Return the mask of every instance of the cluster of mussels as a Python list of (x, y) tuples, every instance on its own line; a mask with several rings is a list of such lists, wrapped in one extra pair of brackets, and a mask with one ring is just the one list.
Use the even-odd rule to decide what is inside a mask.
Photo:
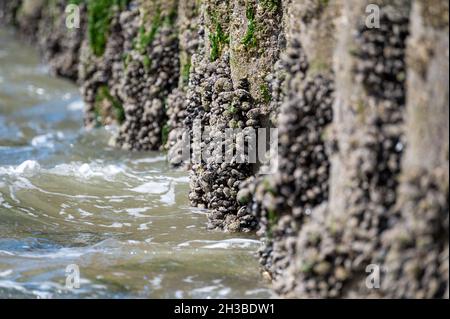
[(370, 295), (374, 292), (367, 289), (363, 280), (367, 264), (381, 264), (377, 257), (381, 235), (390, 225), (389, 217), (393, 215), (391, 210), (396, 200), (396, 191), (402, 151), (402, 125), (405, 102), (405, 90), (404, 75), (406, 71), (405, 60), (405, 43), (408, 33), (408, 9), (402, 10), (396, 7), (388, 5), (381, 8), (381, 28), (368, 29), (362, 22), (359, 26), (356, 41), (357, 52), (354, 56), (356, 66), (354, 72), (355, 81), (366, 89), (366, 98), (363, 106), (352, 107), (359, 113), (354, 131), (340, 126), (349, 124), (335, 122), (336, 129), (347, 137), (339, 139), (336, 152), (345, 152), (345, 162), (340, 163), (348, 178), (344, 192), (345, 212), (327, 212), (324, 217), (318, 214), (300, 232), (297, 244), (297, 267), (292, 268), (292, 276), (305, 285), (297, 285), (294, 290), (298, 296), (333, 297), (359, 295)]
[(19, 1), (5, 0), (0, 3), (0, 25), (15, 25), (17, 20), (16, 21), (17, 13), (21, 5), (21, 2)]
[(17, 27), (20, 31), (19, 35), (32, 43), (36, 43), (43, 56), (44, 60), (50, 65), (50, 70), (53, 74), (67, 78), (74, 81), (78, 79), (78, 70), (80, 49), (83, 38), (86, 16), (86, 5), (81, 2), (79, 7), (80, 17), (80, 26), (76, 25), (71, 29), (66, 26), (67, 19), (65, 12), (68, 0), (59, 0), (53, 1), (51, 5), (41, 0), (3, 0), (0, 5), (0, 24), (13, 25)]
[[(85, 124), (89, 127), (117, 123), (120, 127), (113, 144), (128, 150), (156, 150), (166, 147), (172, 165), (184, 164), (182, 155), (190, 155), (190, 201), (194, 206), (210, 210), (208, 228), (232, 232), (257, 230), (265, 242), (260, 252), (260, 262), (272, 279), (277, 293), (298, 297), (386, 297), (433, 298), (448, 295), (448, 167), (433, 167), (432, 172), (418, 169), (402, 171), (408, 139), (405, 118), (407, 99), (407, 46), (410, 29), (425, 27), (428, 20), (440, 15), (437, 4), (446, 1), (436, 0), (422, 11), (424, 16), (411, 26), (411, 5), (420, 8), (420, 1), (398, 0), (379, 0), (379, 28), (369, 28), (362, 13), (368, 0), (329, 1), (297, 0), (231, 2), (217, 0), (123, 1), (124, 5), (112, 5), (108, 2), (80, 1), (81, 29), (67, 31), (64, 10), (71, 0), (5, 0), (0, 3), (0, 23), (12, 24), (38, 44), (55, 74), (79, 81), (86, 106)], [(276, 173), (268, 176), (258, 174), (259, 165), (252, 162), (248, 153), (254, 142), (254, 129), (278, 126), (278, 160), (271, 162)], [(384, 266), (381, 290), (368, 289), (366, 285), (366, 267), (371, 264)], [(417, 54), (424, 83), (427, 57), (442, 53), (421, 47)], [(416, 38), (432, 47), (432, 27)], [(91, 28), (100, 26), (107, 38), (91, 39)], [(434, 28), (448, 29), (448, 15)], [(93, 49), (92, 40), (104, 41), (102, 50)], [(100, 10), (107, 7), (107, 17), (88, 10)], [(246, 17), (247, 25), (241, 25), (236, 21)], [(183, 154), (188, 142), (190, 154)]]
[(153, 41), (145, 48), (144, 53), (139, 50), (133, 50), (129, 53), (129, 60), (126, 66), (122, 83), (122, 99), (124, 100), (125, 120), (121, 127), (116, 141), (122, 148), (132, 150), (158, 150), (162, 144), (163, 134), (163, 128), (161, 124), (166, 122), (166, 98), (178, 85), (179, 68), (178, 49), (178, 40), (171, 25), (163, 23)]
[[(239, 138), (237, 134), (242, 134), (244, 139), (249, 135), (245, 131), (246, 127), (255, 127), (258, 119), (258, 109), (253, 107), (252, 99), (248, 89), (248, 84), (243, 80), (235, 90), (230, 76), (229, 57), (228, 53), (224, 53), (221, 59), (211, 62), (206, 59), (201, 60), (195, 67), (192, 77), (191, 84), (199, 80), (199, 87), (203, 89), (199, 94), (189, 94), (189, 101), (194, 104), (189, 104), (188, 109), (188, 123), (194, 126), (197, 120), (204, 128), (201, 141), (193, 141), (199, 149), (208, 151), (203, 152), (207, 157), (192, 165), (191, 178), (191, 192), (189, 198), (194, 205), (210, 209), (209, 218), (209, 228), (213, 229), (218, 228), (231, 232), (242, 231), (248, 231), (256, 227), (256, 221), (236, 199), (240, 183), (253, 174), (252, 166), (247, 159), (248, 155), (243, 153), (245, 158), (238, 158), (237, 151)], [(224, 133), (228, 129), (239, 129), (236, 134), (232, 134), (226, 138)], [(229, 145), (228, 150), (231, 154), (228, 161), (223, 151), (224, 145)], [(195, 105), (196, 101), (202, 105), (201, 113)], [(189, 112), (192, 108), (191, 105), (197, 110), (193, 113)]]
[[(196, 206), (209, 208), (209, 229), (220, 229), (231, 232), (255, 230), (258, 225), (255, 215), (246, 207), (252, 193), (244, 186), (250, 183), (248, 179), (256, 174), (259, 164), (255, 163), (251, 153), (256, 151), (257, 144), (255, 135), (258, 128), (269, 127), (275, 123), (278, 106), (282, 99), (281, 94), (284, 70), (279, 65), (277, 78), (273, 76), (273, 63), (279, 53), (280, 48), (277, 39), (281, 9), (279, 3), (265, 4), (247, 2), (247, 4), (235, 4), (232, 16), (247, 18), (247, 24), (243, 29), (241, 25), (230, 23), (228, 32), (233, 34), (230, 45), (215, 61), (211, 61), (210, 54), (206, 49), (200, 50), (193, 60), (193, 66), (187, 94), (187, 113), (186, 126), (191, 128), (196, 125), (195, 120), (203, 127), (209, 127), (209, 132), (203, 131), (203, 140), (197, 145), (200, 150), (208, 149), (208, 158), (204, 158), (199, 162), (193, 164), (191, 171), (191, 202)], [(211, 6), (223, 9), (222, 4), (209, 1), (210, 8), (205, 10), (213, 21), (213, 29), (219, 33)], [(256, 32), (254, 28), (258, 21), (264, 21), (265, 27)], [(216, 35), (209, 34), (210, 41)], [(253, 74), (249, 74), (248, 70), (254, 70)], [(232, 130), (231, 136), (225, 133)], [(270, 84), (271, 88), (267, 87), (266, 83)]]
[(448, 188), (444, 191), (441, 186), (449, 173), (437, 167), (432, 174), (428, 172), (419, 170), (408, 173), (408, 178), (401, 184), (398, 209), (395, 215), (397, 219), (393, 227), (383, 234), (381, 254), (385, 255), (385, 268), (388, 270), (382, 283), (382, 288), (393, 298), (436, 298), (443, 297), (448, 298), (449, 262), (449, 245), (448, 241), (449, 229), (449, 215), (448, 192)]
[(111, 34), (109, 37), (102, 55), (97, 55), (92, 49), (88, 38), (85, 39), (82, 45), (80, 57), (79, 78), (81, 85), (81, 90), (85, 105), (85, 123), (86, 127), (91, 128), (100, 125), (107, 125), (120, 122), (123, 118), (122, 109), (122, 101), (120, 98), (120, 85), (123, 74), (123, 57), (125, 39), (123, 31), (124, 26), (121, 20), (121, 16), (127, 14), (115, 6), (111, 14), (110, 29)]
[(177, 22), (179, 31), (180, 69), (180, 76), (178, 88), (173, 91), (168, 97), (167, 102), (167, 112), (168, 120), (165, 129), (168, 133), (167, 140), (163, 140), (164, 148), (168, 150), (168, 158), (171, 165), (178, 166), (185, 164), (182, 155), (182, 151), (186, 142), (182, 137), (189, 132), (185, 127), (185, 120), (187, 117), (188, 97), (189, 87), (193, 87), (190, 83), (192, 76), (193, 57), (199, 51), (202, 44), (202, 38), (203, 34), (200, 22), (201, 16), (199, 16), (200, 9), (199, 4), (194, 1), (186, 1), (179, 4), (179, 18)]
[[(397, 202), (390, 217), (389, 224), (393, 226), (383, 233), (380, 254), (384, 259), (384, 266), (387, 271), (381, 287), (389, 296), (397, 298), (449, 298), (449, 211), (448, 194), (449, 190), (448, 173), (448, 100), (436, 98), (435, 92), (448, 92), (448, 56), (437, 54), (443, 47), (448, 48), (448, 1), (440, 1), (430, 5), (418, 2), (414, 4), (411, 15), (411, 36), (408, 41), (408, 113), (405, 137), (408, 145), (402, 163), (402, 174), (397, 192)], [(434, 137), (437, 143), (430, 142), (430, 135)], [(425, 103), (423, 97), (427, 95), (430, 100)], [(433, 110), (425, 116), (424, 109)], [(426, 131), (421, 131), (420, 127), (426, 127)], [(425, 21), (422, 25), (416, 21)], [(430, 124), (438, 130), (431, 129)], [(438, 149), (431, 150), (435, 145)], [(429, 42), (431, 36), (434, 40)]]
[[(262, 177), (250, 182), (240, 192), (240, 198), (245, 197), (248, 192), (253, 193), (253, 200), (249, 204), (249, 209), (257, 216), (260, 227), (260, 233), (267, 235), (266, 244), (260, 252), (261, 262), (271, 275), (276, 279), (284, 276), (287, 267), (291, 265), (296, 253), (296, 238), (303, 225), (315, 209), (328, 199), (329, 163), (323, 138), (323, 133), (332, 120), (332, 108), (334, 88), (333, 81), (328, 76), (318, 75), (306, 81), (298, 91), (292, 87), (299, 81), (304, 80), (308, 66), (307, 59), (298, 41), (294, 41), (288, 48), (284, 60), (288, 75), (288, 80), (286, 84), (288, 93), (283, 104), (278, 118), (279, 134), (279, 154), (278, 171), (272, 180)], [(293, 287), (283, 287), (279, 286), (278, 292), (289, 291)], [(283, 286), (287, 283), (293, 284), (296, 280), (283, 280)]]
[(85, 34), (86, 18), (86, 4), (82, 3), (79, 6), (80, 20), (78, 21), (79, 25), (73, 25), (71, 29), (67, 27), (67, 17), (66, 13), (67, 0), (56, 0), (53, 5), (44, 7), (39, 25), (38, 39), (39, 47), (45, 61), (49, 62), (51, 72), (55, 75), (60, 76), (75, 81), (78, 79), (78, 75), (79, 55), (83, 38), (83, 34)]

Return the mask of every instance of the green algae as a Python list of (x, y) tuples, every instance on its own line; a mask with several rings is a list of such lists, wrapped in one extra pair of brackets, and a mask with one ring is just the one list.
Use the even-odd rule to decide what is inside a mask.
[(263, 8), (270, 11), (276, 11), (280, 6), (280, 0), (261, 0), (260, 3)]
[(181, 76), (183, 85), (188, 85), (190, 77), (191, 68), (192, 66), (191, 58), (189, 55), (186, 60), (187, 60), (183, 65), (181, 72)]
[(253, 48), (257, 46), (256, 30), (257, 26), (256, 27), (255, 11), (254, 7), (250, 5), (247, 5), (246, 11), (247, 23), (247, 30), (245, 35), (241, 42), (247, 49), (249, 48)]
[(151, 26), (148, 32), (143, 22), (140, 27), (137, 38), (135, 39), (134, 48), (142, 54), (146, 54), (147, 49), (149, 45), (153, 42), (159, 30), (163, 23), (161, 12), (161, 10), (158, 6), (153, 17)]
[(162, 144), (163, 146), (166, 145), (169, 139), (169, 135), (171, 130), (167, 122), (162, 128), (161, 135), (162, 140)]
[(125, 113), (122, 103), (112, 96), (107, 85), (103, 85), (98, 89), (95, 102), (94, 112), (96, 116), (97, 124), (99, 126), (101, 122), (101, 105), (105, 100), (109, 102), (112, 106), (114, 110), (116, 120), (121, 125), (125, 120)]
[(270, 103), (272, 100), (272, 96), (269, 89), (268, 85), (265, 83), (260, 86), (260, 93), (263, 100), (266, 104)]
[(218, 59), (221, 55), (224, 47), (228, 44), (229, 44), (229, 35), (225, 34), (220, 23), (216, 22), (215, 28), (215, 32), (212, 32), (209, 36), (209, 38), (211, 45), (210, 59), (212, 62)]
[[(130, 0), (93, 0), (87, 1), (88, 21), (88, 37), (91, 48), (93, 52), (96, 56), (102, 56), (105, 52), (110, 26), (115, 10), (124, 10), (127, 6)], [(82, 0), (78, 0), (79, 4)]]

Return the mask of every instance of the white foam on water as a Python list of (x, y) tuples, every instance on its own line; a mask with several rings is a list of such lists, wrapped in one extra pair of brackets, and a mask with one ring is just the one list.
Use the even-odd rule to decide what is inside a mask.
[(197, 276), (189, 276), (185, 278), (181, 281), (188, 283), (192, 283), (194, 282), (194, 278)]
[(33, 160), (27, 160), (12, 170), (16, 174), (32, 174), (37, 172), (40, 170), (40, 166), (38, 162)]
[[(24, 283), (20, 283), (7, 280), (0, 280), (0, 287), (10, 290), (14, 290), (23, 293), (29, 293), (33, 295), (38, 299), (49, 299), (53, 298), (53, 293), (46, 291), (42, 291), (34, 289), (30, 290), (24, 287)], [(63, 287), (61, 285), (45, 283), (43, 284), (25, 283), (27, 285), (37, 286), (38, 289), (47, 290), (53, 289), (57, 291), (61, 291)]]
[(114, 224), (108, 225), (98, 225), (100, 226), (108, 228), (123, 228), (125, 224), (124, 224), (117, 222), (112, 223)]
[(258, 294), (270, 292), (270, 293), (272, 292), (268, 289), (258, 288), (260, 289), (256, 289), (250, 290), (245, 292), (245, 295), (248, 296), (258, 295)]
[[(69, 198), (82, 199), (98, 199), (98, 196), (88, 195), (70, 195), (62, 193), (47, 191), (32, 184), (30, 180), (20, 175), (18, 175), (12, 185), (9, 186), (10, 194), (12, 200), (19, 204), (20, 202), (15, 196), (15, 192), (17, 189), (21, 189), (34, 190), (44, 194)], [(25, 167), (20, 169), (16, 168), (8, 169), (8, 174), (16, 174), (16, 172), (24, 170), (26, 172), (33, 172), (44, 171), (33, 167), (33, 164), (21, 164)], [(28, 173), (24, 173), (24, 175), (33, 175)]]
[[(26, 180), (29, 183), (25, 184), (24, 184), (23, 183), (22, 188), (26, 188), (23, 185), (25, 185), (30, 189), (33, 189), (40, 192), (44, 194), (58, 196), (73, 199), (73, 198), (78, 199), (97, 199), (101, 197), (90, 195), (70, 195), (62, 193), (53, 192), (47, 191), (38, 187), (35, 186), (30, 182)], [(16, 182), (14, 185), (15, 186), (21, 185)], [(13, 192), (11, 192), (11, 195), (14, 201), (13, 195)], [(25, 179), (22, 179), (22, 183), (23, 181)]]
[(37, 296), (37, 299), (51, 299), (53, 298), (53, 294), (49, 292), (42, 292), (33, 290), (32, 293)]
[(150, 228), (147, 226), (152, 224), (152, 222), (147, 222), (149, 223), (143, 223), (139, 225), (138, 230), (144, 231), (142, 230), (147, 230)]
[(68, 101), (68, 100), (72, 99), (73, 95), (70, 93), (66, 93), (64, 94), (63, 94), (62, 98), (64, 101)]
[(129, 215), (138, 218), (146, 218), (149, 216), (145, 215), (140, 214), (146, 212), (151, 208), (149, 207), (144, 207), (142, 208), (130, 208), (125, 210)]
[(177, 177), (171, 178), (172, 181), (180, 183), (184, 183), (188, 184), (190, 181), (188, 176), (183, 176), (185, 177)]
[(180, 290), (177, 290), (175, 293), (175, 298), (180, 299), (182, 299), (184, 295), (184, 292)]
[[(113, 209), (113, 206), (106, 206), (96, 205), (92, 205), (97, 208), (106, 210)], [(99, 202), (98, 200), (95, 202)]]
[(201, 248), (212, 249), (220, 249), (239, 248), (248, 248), (254, 245), (258, 245), (258, 247), (261, 243), (261, 242), (257, 240), (245, 239), (229, 239), (221, 241), (215, 243), (204, 246)]
[(163, 204), (164, 203), (168, 205), (174, 205), (176, 201), (175, 190), (173, 185), (171, 184), (168, 192), (162, 195), (161, 194), (160, 200)]
[(113, 198), (109, 199), (109, 202), (116, 203), (120, 203), (124, 201), (124, 199), (122, 198)]
[(13, 270), (12, 269), (8, 269), (4, 271), (1, 271), (0, 273), (0, 277), (4, 277), (2, 278), (10, 276), (13, 272)]
[(223, 288), (218, 291), (218, 295), (221, 295), (219, 296), (224, 297), (230, 294), (231, 290), (232, 289), (228, 287), (224, 287), (226, 288)]
[(38, 87), (34, 85), (29, 85), (28, 84), (27, 89), (29, 92), (38, 96), (44, 96), (46, 94), (46, 90), (44, 88)]
[(0, 280), (0, 287), (2, 288), (9, 289), (13, 289), (20, 292), (25, 293), (27, 292), (27, 290), (19, 284), (15, 282), (7, 280)]
[(49, 173), (62, 176), (73, 176), (88, 179), (97, 177), (102, 178), (109, 180), (114, 177), (124, 172), (123, 166), (116, 165), (110, 164), (106, 165), (102, 165), (98, 163), (82, 163), (74, 162), (76, 163), (64, 164), (60, 164), (49, 170)]
[[(39, 282), (33, 283), (27, 283), (28, 286), (32, 286), (33, 288), (32, 290), (28, 290), (33, 294), (36, 295), (38, 299), (49, 299), (54, 298), (54, 293), (59, 293), (63, 291), (69, 291), (77, 294), (80, 293), (86, 292), (86, 289), (81, 288), (75, 290), (68, 288), (64, 285), (54, 282)], [(83, 286), (91, 285), (91, 281), (85, 278), (80, 278), (80, 285)]]
[(10, 252), (2, 250), (0, 250), (0, 255), (7, 256), (14, 256), (14, 254)]
[(75, 101), (68, 104), (67, 109), (74, 112), (76, 111), (80, 111), (84, 109), (84, 105), (83, 101)]
[(14, 190), (17, 189), (25, 189), (29, 190), (33, 189), (34, 190), (38, 188), (32, 184), (30, 180), (29, 181), (26, 177), (20, 176), (18, 176), (16, 181), (15, 179), (14, 183), (10, 186), (10, 193), (11, 197), (15, 202), (20, 203), (20, 202), (15, 196)]
[(15, 256), (28, 258), (33, 259), (69, 259), (78, 258), (84, 255), (88, 251), (83, 251), (79, 249), (73, 248), (62, 248), (57, 251), (46, 252), (42, 251), (24, 252), (17, 253), (13, 254)]
[(89, 164), (85, 163), (79, 167), (78, 172), (82, 175), (86, 177), (93, 175), (94, 173), (91, 168)]
[(84, 217), (94, 216), (93, 215), (93, 214), (86, 211), (80, 208), (78, 208), (78, 212), (79, 211), (81, 216)]
[(3, 207), (9, 209), (13, 208), (14, 207), (9, 204), (5, 202), (5, 203), (2, 204)]
[(161, 195), (167, 193), (170, 189), (170, 185), (166, 182), (148, 182), (141, 185), (131, 189), (130, 190), (137, 193), (148, 194), (156, 194)]
[(35, 147), (41, 147), (54, 148), (55, 144), (54, 142), (63, 140), (65, 137), (64, 133), (60, 131), (59, 131), (55, 133), (48, 133), (43, 135), (39, 135), (33, 138), (31, 142), (31, 145)]
[[(3, 197), (2, 193), (0, 191), (0, 205), (1, 205), (6, 202), (4, 198)], [(0, 182), (0, 188), (3, 187)]]
[(151, 283), (153, 289), (161, 289), (162, 286), (161, 285), (163, 278), (163, 276), (161, 275), (159, 275), (157, 276), (151, 280), (148, 281)]
[(205, 286), (205, 287), (194, 289), (192, 291), (193, 294), (199, 294), (210, 293), (219, 288), (216, 286)]
[(164, 156), (156, 156), (158, 157), (153, 157), (140, 159), (132, 160), (131, 163), (135, 164), (150, 163), (154, 163), (161, 162), (166, 160), (166, 157)]
[(46, 135), (42, 135), (34, 137), (31, 141), (31, 145), (35, 147), (47, 147), (52, 148), (54, 147), (54, 143), (50, 140), (51, 138), (51, 134), (44, 134)]
[(240, 248), (244, 249), (249, 248), (253, 246), (260, 246), (261, 242), (257, 240), (238, 238), (229, 239), (217, 241), (209, 240), (193, 240), (182, 243), (177, 245), (179, 248), (195, 246), (199, 246), (204, 249), (221, 249)]
[(103, 197), (109, 201), (115, 201), (119, 202), (119, 200), (130, 199), (134, 198), (134, 196), (130, 195), (114, 195), (110, 196), (105, 196)]

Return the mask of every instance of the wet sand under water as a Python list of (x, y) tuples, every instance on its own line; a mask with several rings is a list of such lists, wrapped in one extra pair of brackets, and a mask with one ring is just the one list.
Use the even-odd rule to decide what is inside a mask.
[[(30, 47), (18, 42), (10, 31), (0, 30), (0, 298), (185, 298), (264, 298), (272, 296), (261, 276), (256, 253), (261, 244), (254, 236), (242, 234), (236, 235), (207, 231), (205, 211), (190, 208), (187, 198), (189, 183), (186, 172), (172, 170), (167, 166), (165, 155), (160, 153), (131, 153), (109, 148), (108, 143), (114, 127), (85, 132), (82, 127), (82, 103), (76, 87), (70, 83), (50, 77), (46, 68), (40, 64), (38, 54)], [(73, 264), (80, 268), (81, 284), (79, 289), (67, 289), (66, 284), (66, 267)]]

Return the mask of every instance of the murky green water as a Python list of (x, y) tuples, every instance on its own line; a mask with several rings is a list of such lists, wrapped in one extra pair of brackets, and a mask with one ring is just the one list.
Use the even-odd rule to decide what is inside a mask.
[[(17, 42), (11, 32), (0, 29), (0, 297), (63, 298), (69, 297), (144, 298), (244, 298), (270, 297), (270, 293), (260, 275), (255, 253), (260, 244), (255, 238), (243, 235), (229, 235), (218, 232), (209, 232), (205, 229), (206, 219), (205, 212), (191, 208), (187, 200), (188, 180), (186, 173), (170, 170), (162, 153), (135, 154), (116, 150), (107, 146), (113, 128), (87, 132), (82, 129), (82, 104), (76, 87), (62, 80), (50, 77), (33, 49)], [(79, 267), (81, 275), (80, 289), (69, 289), (66, 285), (66, 267), (73, 264)]]

